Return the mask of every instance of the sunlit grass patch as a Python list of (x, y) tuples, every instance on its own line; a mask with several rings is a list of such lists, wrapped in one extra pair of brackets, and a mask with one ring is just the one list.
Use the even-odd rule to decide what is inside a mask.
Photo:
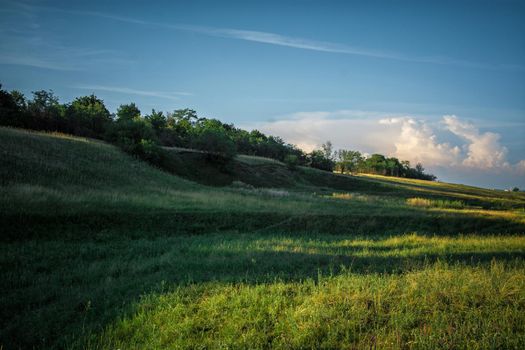
[[(525, 237), (517, 235), (505, 236), (479, 236), (437, 237), (414, 234), (386, 237), (317, 234), (219, 233), (200, 235), (168, 235), (157, 237), (126, 238), (123, 232), (109, 227), (107, 232), (93, 232), (93, 239), (77, 240), (36, 240), (0, 244), (0, 278), (4, 283), (7, 292), (0, 302), (0, 309), (16, 313), (16, 318), (10, 318), (6, 328), (0, 332), (0, 340), (12, 336), (28, 346), (37, 343), (40, 335), (50, 339), (49, 347), (65, 348), (69, 339), (78, 339), (86, 333), (92, 333), (102, 325), (128, 313), (130, 304), (142, 294), (194, 284), (192, 288), (184, 287), (191, 304), (175, 304), (165, 309), (167, 325), (185, 321), (171, 316), (172, 308), (194, 309), (199, 307), (197, 302), (199, 290), (204, 291), (216, 301), (225, 299), (224, 304), (208, 317), (223, 311), (223, 318), (242, 317), (228, 302), (231, 295), (209, 289), (210, 282), (221, 290), (225, 286), (246, 294), (245, 304), (258, 303), (251, 291), (256, 284), (263, 295), (268, 293), (268, 300), (279, 297), (271, 291), (276, 281), (288, 291), (280, 297), (283, 304), (294, 303), (294, 295), (303, 295), (306, 312), (313, 312), (307, 306), (325, 295), (311, 295), (303, 291), (305, 281), (318, 286), (318, 276), (346, 274), (349, 283), (362, 283), (358, 276), (374, 276), (398, 281), (401, 285), (395, 293), (402, 291), (408, 280), (394, 276), (425, 270), (437, 260), (455, 267), (456, 263), (468, 270), (474, 268), (490, 272), (492, 259), (523, 270), (525, 253)], [(249, 337), (256, 327), (247, 325), (246, 335), (234, 333), (234, 337)], [(142, 328), (130, 328), (133, 337), (143, 338)], [(478, 298), (470, 289), (464, 289), (464, 298)], [(272, 333), (293, 331), (293, 327), (277, 330), (268, 328)], [(251, 323), (258, 324), (259, 312), (250, 316)], [(494, 280), (494, 288), (506, 288), (500, 280)], [(134, 347), (131, 342), (120, 348), (142, 348), (144, 344)], [(38, 332), (28, 332), (26, 324), (31, 324)], [(56, 331), (69, 337), (52, 338)], [(300, 304), (293, 307), (293, 314), (300, 313)], [(188, 322), (195, 322), (194, 315), (186, 314)], [(339, 296), (330, 296), (336, 304), (341, 302)], [(258, 305), (260, 314), (266, 312), (263, 305)], [(177, 347), (168, 341), (166, 348)], [(236, 328), (233, 318), (229, 327)], [(208, 329), (209, 324), (203, 323), (203, 329)], [(273, 325), (284, 320), (277, 318)], [(84, 348), (84, 344), (78, 344), (77, 348)], [(132, 341), (119, 338), (121, 342)], [(439, 271), (450, 273), (449, 269)]]
[(440, 200), (416, 197), (406, 199), (406, 203), (411, 206), (421, 207), (425, 207), (430, 208), (430, 207), (439, 208), (449, 208), (460, 209), (466, 207), (464, 202), (457, 200), (451, 201), (453, 200)]
[[(359, 237), (348, 238), (348, 236), (320, 235), (313, 235), (296, 238), (285, 236), (274, 236), (258, 238), (249, 242), (246, 248), (257, 251), (287, 251), (299, 253), (324, 254), (335, 256), (349, 255), (347, 256), (374, 257), (380, 256), (389, 257), (421, 257), (435, 255), (445, 257), (452, 254), (483, 253), (496, 253), (500, 252), (511, 253), (525, 253), (525, 237), (517, 235), (513, 236), (482, 236), (471, 235), (455, 237), (439, 236), (427, 236), (414, 234), (403, 235), (374, 239)], [(219, 249), (221, 245), (215, 248)]]
[(350, 193), (338, 193), (334, 192), (330, 197), (332, 198), (339, 199), (343, 199), (348, 200), (354, 198), (354, 195)]
[(432, 211), (450, 214), (458, 214), (467, 215), (472, 217), (476, 217), (494, 219), (502, 219), (507, 220), (510, 222), (514, 222), (521, 223), (525, 224), (525, 213), (522, 209), (512, 210), (497, 210), (475, 209), (466, 208), (464, 209), (442, 208), (431, 208), (430, 210)]
[(334, 192), (329, 195), (321, 195), (322, 198), (342, 200), (346, 200), (355, 202), (368, 203), (373, 203), (378, 206), (397, 206), (399, 201), (395, 198), (385, 197), (374, 195), (370, 195), (359, 193), (338, 192)]
[(429, 181), (377, 175), (363, 174), (359, 174), (361, 178), (391, 186), (397, 187), (400, 190), (415, 193), (419, 193), (418, 196), (426, 196), (450, 198), (450, 200), (461, 200), (467, 204), (476, 206), (481, 205), (487, 208), (494, 208), (501, 209), (512, 208), (516, 209), (525, 207), (525, 193), (521, 192), (507, 192), (499, 190), (480, 188), (466, 185), (447, 183), (436, 181)]
[(253, 348), (301, 349), (308, 348), (353, 348), (360, 349), (379, 348), (402, 349), (411, 347), (420, 348), (522, 348), (525, 344), (525, 269), (494, 262), (488, 269), (438, 263), (421, 270), (397, 275), (362, 275), (349, 273), (290, 283), (277, 281), (258, 285), (213, 283), (176, 288), (172, 293), (146, 295), (137, 306), (134, 313), (117, 321), (106, 329), (103, 334), (93, 339), (93, 345), (104, 349), (127, 348), (136, 349), (146, 347), (163, 349), (176, 348), (192, 348), (196, 344), (205, 348)]

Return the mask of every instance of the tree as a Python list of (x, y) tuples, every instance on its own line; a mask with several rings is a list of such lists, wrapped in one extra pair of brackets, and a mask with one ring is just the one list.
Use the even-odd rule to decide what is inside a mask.
[(33, 92), (33, 99), (29, 101), (27, 107), (31, 124), (26, 127), (38, 130), (52, 130), (65, 131), (65, 122), (64, 117), (65, 107), (59, 103), (58, 97), (56, 97), (52, 91), (39, 90)]
[(8, 126), (12, 126), (23, 127), (23, 122), (20, 117), (21, 110), (16, 101), (11, 92), (11, 94), (6, 91), (1, 89), (1, 84), (0, 86), (0, 125)]
[(327, 140), (323, 145), (322, 143), (321, 149), (325, 158), (331, 160), (333, 160), (333, 147), (331, 141)]
[(365, 165), (368, 170), (369, 171), (375, 174), (382, 174), (384, 175), (386, 171), (386, 159), (383, 155), (379, 154), (372, 154), (370, 157), (365, 160)]
[(402, 165), (397, 158), (393, 157), (389, 158), (386, 158), (386, 162), (385, 163), (386, 167), (387, 175), (394, 176), (400, 176), (401, 171), (402, 169)]
[[(27, 107), (27, 101), (24, 95), (24, 94), (17, 90), (12, 90), (10, 94), (11, 94), (12, 97), (14, 102), (20, 111), (21, 110), (25, 110)], [(1, 84), (0, 87), (1, 89)]]
[(233, 159), (236, 154), (236, 150), (235, 145), (222, 130), (208, 128), (201, 131), (196, 137), (193, 143), (193, 147), (208, 152), (208, 158), (212, 160), (225, 160), (227, 161)]
[(176, 110), (172, 113), (168, 113), (166, 117), (166, 126), (160, 136), (161, 141), (164, 145), (182, 147), (191, 147), (192, 140), (194, 132), (195, 122), (199, 119), (195, 111), (188, 109), (184, 109), (182, 110)]
[(336, 163), (336, 167), (341, 173), (345, 173), (349, 172), (352, 173), (357, 171), (361, 162), (362, 162), (364, 158), (361, 153), (357, 151), (345, 150), (340, 150), (335, 152)]
[(93, 94), (89, 96), (78, 97), (68, 106), (66, 110), (67, 128), (68, 132), (76, 135), (92, 137), (98, 138), (102, 138), (108, 126), (112, 121), (111, 115), (105, 106), (103, 101)]
[(156, 136), (150, 124), (140, 117), (132, 120), (121, 120), (112, 124), (108, 129), (105, 136), (108, 141), (115, 143), (125, 149), (128, 147), (132, 148), (143, 140), (149, 140), (156, 141)]
[(175, 110), (172, 116), (176, 120), (185, 120), (192, 124), (195, 123), (200, 120), (195, 110), (190, 109), (186, 108), (187, 109), (183, 109)]
[(417, 163), (415, 167), (415, 170), (418, 175), (420, 175), (424, 174), (424, 170), (425, 170), (422, 164), (421, 163)]
[(167, 120), (162, 111), (156, 112), (153, 108), (151, 114), (145, 116), (145, 119), (150, 123), (153, 128), (157, 133), (161, 131), (163, 129), (167, 127)]
[(314, 150), (308, 155), (309, 165), (311, 167), (327, 171), (333, 171), (334, 166), (334, 162), (330, 159), (325, 156), (327, 154), (322, 150)]
[(131, 104), (126, 104), (120, 105), (118, 109), (117, 110), (117, 121), (132, 120), (140, 117), (141, 113), (137, 106), (136, 107), (135, 103), (129, 103)]

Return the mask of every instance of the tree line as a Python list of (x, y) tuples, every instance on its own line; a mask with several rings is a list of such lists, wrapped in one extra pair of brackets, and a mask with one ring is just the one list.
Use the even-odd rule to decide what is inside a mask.
[(58, 97), (51, 91), (42, 90), (33, 92), (29, 100), (21, 92), (14, 90), (10, 92), (3, 90), (0, 84), (0, 125), (47, 131), (56, 131), (81, 136), (105, 140), (118, 146), (128, 153), (161, 167), (167, 155), (161, 146), (171, 147), (192, 148), (208, 152), (211, 160), (227, 162), (239, 154), (253, 155), (275, 159), (284, 162), (291, 168), (298, 166), (307, 166), (328, 171), (337, 171), (343, 173), (371, 173), (385, 175), (435, 180), (434, 176), (425, 173), (421, 164), (411, 167), (409, 161), (401, 161), (378, 154), (366, 156), (357, 151), (343, 150), (334, 151), (330, 142), (325, 143), (320, 149), (307, 153), (279, 137), (266, 135), (258, 130), (247, 131), (211, 118), (200, 117), (193, 109), (180, 109), (166, 113), (154, 110), (144, 116), (134, 103), (120, 105), (115, 114), (110, 113), (103, 101), (94, 95), (78, 97), (69, 103), (60, 103)]

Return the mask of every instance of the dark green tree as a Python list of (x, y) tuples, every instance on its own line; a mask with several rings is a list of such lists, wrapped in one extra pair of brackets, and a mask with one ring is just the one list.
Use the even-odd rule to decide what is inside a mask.
[(194, 140), (193, 145), (194, 148), (208, 152), (209, 157), (207, 158), (214, 160), (232, 160), (236, 154), (236, 149), (235, 145), (224, 132), (216, 129), (209, 128), (201, 131), (197, 134)]
[(402, 169), (402, 165), (397, 158), (393, 157), (389, 158), (386, 158), (385, 162), (387, 175), (392, 176), (400, 176), (401, 171)]
[(145, 116), (145, 118), (151, 125), (154, 130), (158, 133), (167, 127), (167, 120), (163, 113), (164, 112), (159, 111), (159, 112), (155, 111), (153, 108), (151, 114)]
[(196, 123), (200, 119), (197, 114), (195, 110), (190, 109), (186, 108), (187, 109), (179, 109), (174, 111), (172, 115), (175, 120), (185, 120), (192, 124)]
[(31, 121), (28, 127), (32, 129), (40, 130), (61, 131), (65, 131), (66, 128), (64, 115), (65, 107), (59, 103), (58, 97), (56, 97), (52, 91), (39, 90), (33, 92), (33, 99), (28, 102), (27, 110)]
[(99, 138), (103, 137), (108, 127), (112, 122), (112, 118), (110, 113), (105, 106), (103, 101), (92, 94), (93, 95), (80, 97), (76, 98), (66, 109), (67, 129), (70, 133), (77, 135)]
[(326, 157), (326, 153), (322, 150), (315, 150), (308, 154), (308, 165), (311, 167), (327, 171), (333, 171), (334, 166), (334, 162), (330, 159)]
[(0, 84), (0, 125), (5, 126), (25, 127), (24, 120), (20, 117), (23, 110), (17, 103), (16, 99), (13, 94), (6, 91), (2, 89)]
[(141, 114), (140, 110), (138, 108), (135, 104), (136, 103), (129, 103), (131, 104), (126, 104), (120, 105), (118, 109), (117, 110), (117, 121), (119, 121), (132, 120), (136, 118), (140, 118)]
[(386, 174), (386, 159), (383, 155), (379, 154), (372, 154), (370, 157), (365, 160), (365, 167), (367, 168), (369, 172), (376, 174)]
[[(12, 90), (11, 93), (10, 93), (13, 99), (19, 110), (23, 110), (27, 109), (27, 101), (24, 95), (24, 94), (17, 90)], [(1, 84), (0, 87), (1, 89)]]
[(364, 158), (361, 153), (357, 151), (347, 150), (340, 150), (335, 152), (336, 164), (336, 170), (342, 173), (353, 173), (358, 171), (360, 163), (364, 160)]

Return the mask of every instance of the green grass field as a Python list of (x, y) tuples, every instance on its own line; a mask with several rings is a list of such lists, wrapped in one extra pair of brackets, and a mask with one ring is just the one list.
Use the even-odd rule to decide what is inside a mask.
[(228, 168), (218, 168), (205, 162), (202, 153), (175, 152), (170, 172), (158, 170), (103, 142), (60, 135), (0, 128), (0, 288), (0, 348), (111, 349), (261, 348), (434, 349), (520, 349), (525, 348), (525, 194), (482, 189), (461, 185), (374, 176), (337, 175), (306, 168), (290, 170), (278, 162), (240, 155)]

